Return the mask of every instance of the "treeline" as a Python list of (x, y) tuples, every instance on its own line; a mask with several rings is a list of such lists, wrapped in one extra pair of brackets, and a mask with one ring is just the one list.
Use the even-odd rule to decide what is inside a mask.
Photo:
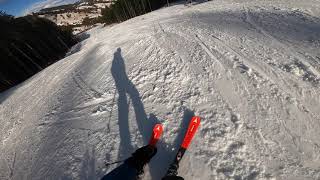
[(0, 11), (0, 58), (1, 56), (0, 65), (0, 92), (5, 90), (25, 80), (49, 65), (62, 58), (71, 46), (75, 44), (77, 41), (73, 35), (71, 29), (62, 29), (52, 22), (48, 20), (34, 16), (28, 16), (15, 18)]
[(102, 13), (101, 22), (108, 24), (109, 24), (121, 22), (140, 15), (153, 11), (178, 0), (115, 0), (110, 7), (106, 7), (106, 8), (102, 10), (101, 15)]

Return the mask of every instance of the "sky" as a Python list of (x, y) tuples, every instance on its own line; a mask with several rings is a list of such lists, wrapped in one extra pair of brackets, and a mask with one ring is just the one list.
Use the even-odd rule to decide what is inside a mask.
[(33, 12), (37, 11), (41, 9), (55, 6), (72, 3), (73, 3), (79, 0), (0, 0), (0, 9), (1, 11), (5, 11), (8, 14), (16, 16), (22, 16), (27, 14)]

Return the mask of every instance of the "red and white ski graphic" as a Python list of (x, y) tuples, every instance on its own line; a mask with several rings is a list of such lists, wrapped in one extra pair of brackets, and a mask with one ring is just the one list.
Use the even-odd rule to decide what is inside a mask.
[(155, 146), (158, 141), (159, 140), (161, 136), (163, 131), (163, 127), (162, 124), (156, 124), (153, 129), (152, 135), (149, 142), (149, 145), (154, 146)]
[(182, 144), (181, 145), (182, 148), (187, 149), (191, 142), (197, 130), (199, 125), (200, 125), (200, 117), (196, 116), (192, 117), (191, 121), (190, 121), (188, 129), (186, 133)]
[(166, 174), (168, 176), (174, 176), (178, 174), (177, 169), (178, 171), (179, 163), (184, 155), (184, 154), (191, 143), (192, 140), (200, 124), (200, 117), (196, 116), (192, 116), (191, 121), (190, 120), (188, 128), (183, 141), (179, 149), (173, 162), (171, 163), (169, 168)]

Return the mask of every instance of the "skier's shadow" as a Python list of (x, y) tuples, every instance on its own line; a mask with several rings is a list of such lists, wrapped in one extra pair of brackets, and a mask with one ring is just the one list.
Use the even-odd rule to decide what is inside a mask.
[(152, 131), (152, 127), (158, 122), (156, 118), (148, 118), (146, 113), (138, 91), (134, 85), (129, 79), (126, 73), (125, 65), (124, 60), (121, 53), (121, 48), (118, 48), (114, 54), (114, 58), (112, 63), (111, 72), (114, 79), (117, 90), (119, 96), (117, 101), (118, 105), (118, 117), (120, 137), (120, 148), (118, 158), (121, 159), (130, 156), (135, 150), (130, 140), (131, 140), (129, 128), (129, 102), (127, 96), (127, 94), (130, 99), (130, 103), (133, 107), (138, 127), (138, 129), (142, 136), (144, 145), (148, 144), (148, 139)]
[[(122, 159), (129, 156), (136, 150), (131, 143), (131, 140), (129, 128), (129, 104), (127, 96), (128, 95), (131, 101), (131, 105), (133, 106), (138, 127), (139, 131), (143, 137), (143, 144), (147, 145), (154, 125), (160, 122), (157, 117), (153, 114), (149, 114), (149, 118), (146, 113), (138, 91), (134, 85), (129, 79), (126, 73), (125, 65), (124, 60), (121, 53), (121, 48), (118, 48), (114, 54), (114, 58), (112, 63), (111, 72), (114, 79), (117, 90), (119, 96), (117, 101), (118, 105), (118, 116), (120, 139), (120, 146), (119, 150), (118, 159)], [(149, 164), (150, 172), (152, 179), (161, 179), (165, 174), (170, 164), (173, 160), (176, 152), (183, 138), (189, 122), (194, 113), (188, 109), (184, 108), (184, 116), (176, 136), (175, 140), (172, 145), (168, 145), (162, 141), (159, 142), (157, 146), (158, 148), (158, 153), (153, 158)]]

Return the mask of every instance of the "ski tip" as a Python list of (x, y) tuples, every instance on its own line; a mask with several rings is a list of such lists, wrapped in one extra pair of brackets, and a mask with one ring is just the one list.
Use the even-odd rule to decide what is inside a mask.
[(182, 148), (187, 149), (191, 142), (200, 124), (200, 122), (201, 118), (198, 116), (193, 116), (190, 121), (188, 129), (183, 141), (183, 143), (181, 145)]
[(153, 129), (152, 135), (149, 142), (149, 145), (154, 146), (155, 146), (158, 141), (159, 140), (161, 136), (163, 131), (163, 127), (162, 124), (156, 124)]
[(198, 116), (193, 116), (191, 120), (192, 123), (196, 124), (200, 124), (201, 118)]

